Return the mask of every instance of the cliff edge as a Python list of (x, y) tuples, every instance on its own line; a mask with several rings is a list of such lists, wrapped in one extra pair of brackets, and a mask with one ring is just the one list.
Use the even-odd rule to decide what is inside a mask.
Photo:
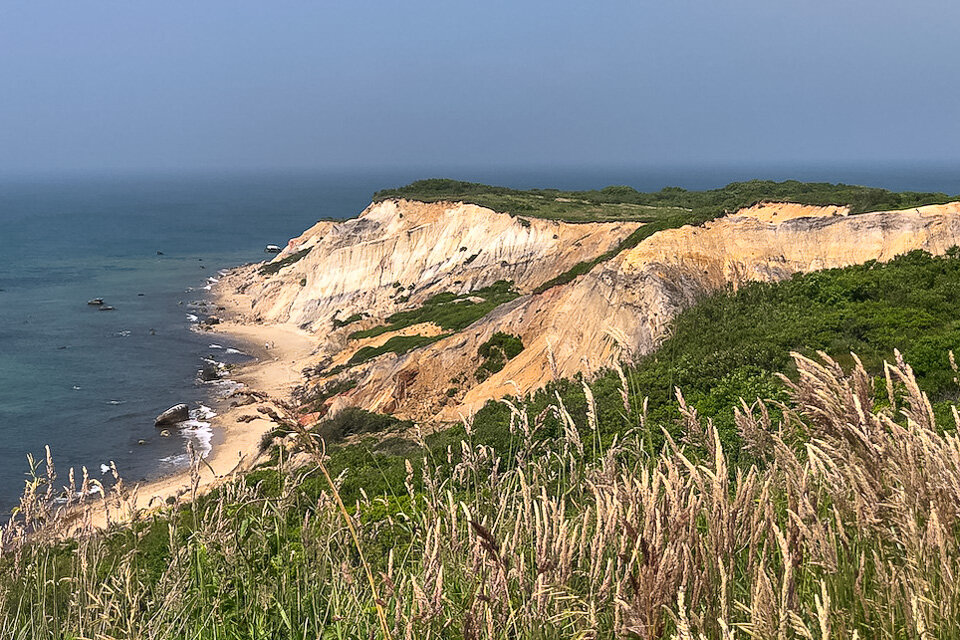
[[(797, 273), (890, 259), (917, 248), (937, 255), (960, 243), (960, 203), (851, 215), (846, 207), (765, 202), (704, 224), (661, 231), (562, 285), (536, 293), (536, 287), (579, 264), (615, 250), (641, 224), (625, 222), (575, 224), (515, 217), (473, 205), (390, 200), (369, 206), (356, 220), (320, 223), (292, 241), (272, 263), (233, 270), (219, 286), (234, 299), (233, 311), (247, 322), (290, 323), (315, 333), (315, 367), (308, 385), (334, 409), (351, 405), (423, 420), (455, 420), (478, 409), (490, 399), (530, 392), (552, 379), (590, 371), (651, 352), (665, 336), (672, 318), (706, 294), (752, 281), (778, 281)], [(376, 336), (350, 337), (358, 330), (383, 327), (397, 311), (418, 309), (442, 292), (469, 300), (470, 294), (500, 281), (510, 281), (517, 297), (503, 303), (461, 330), (452, 331), (425, 323), (382, 332)], [(499, 333), (518, 337), (524, 349), (489, 376), (477, 376), (481, 347)], [(356, 357), (360, 349), (381, 347), (394, 336), (420, 336), (433, 341), (406, 352), (390, 352), (362, 361)], [(351, 388), (326, 398), (323, 389)]]

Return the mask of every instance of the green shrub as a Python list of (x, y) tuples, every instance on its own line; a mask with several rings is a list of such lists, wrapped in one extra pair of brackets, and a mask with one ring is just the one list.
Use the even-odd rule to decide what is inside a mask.
[(481, 359), (481, 364), (475, 372), (475, 376), (480, 383), (492, 374), (501, 371), (508, 361), (523, 351), (524, 347), (520, 337), (502, 332), (497, 332), (478, 348), (478, 355)]
[(261, 275), (269, 275), (277, 273), (283, 268), (292, 265), (305, 257), (312, 250), (309, 247), (292, 254), (284, 258), (267, 263), (260, 267), (259, 271)]
[(332, 322), (334, 329), (340, 328), (361, 320), (363, 317), (363, 315), (359, 313), (355, 313), (342, 320), (334, 318)]
[(370, 412), (356, 407), (350, 407), (344, 409), (331, 418), (323, 420), (314, 427), (314, 432), (322, 437), (329, 443), (338, 442), (348, 436), (360, 434), (375, 433), (383, 433), (389, 431), (404, 429), (413, 426), (408, 422), (402, 421), (392, 416)]
[(441, 334), (436, 336), (424, 336), (420, 335), (406, 336), (394, 336), (387, 340), (384, 344), (377, 347), (367, 346), (356, 351), (346, 363), (348, 367), (366, 362), (380, 355), (390, 352), (400, 355), (418, 347), (430, 344), (448, 336), (450, 334)]
[[(349, 339), (372, 337), (425, 322), (433, 322), (448, 331), (459, 331), (481, 318), (498, 306), (519, 296), (513, 288), (513, 282), (502, 280), (487, 287), (464, 294), (456, 294), (452, 292), (445, 292), (434, 295), (424, 302), (423, 306), (413, 310), (397, 312), (386, 319), (387, 324), (351, 333)], [(483, 298), (483, 302), (478, 303), (468, 299), (472, 297)]]

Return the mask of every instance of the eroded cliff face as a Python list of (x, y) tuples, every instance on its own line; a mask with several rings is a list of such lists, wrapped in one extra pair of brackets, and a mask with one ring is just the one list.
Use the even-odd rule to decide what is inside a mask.
[(423, 203), (394, 199), (371, 205), (358, 218), (341, 222), (320, 222), (292, 241), (273, 262), (300, 258), (272, 275), (261, 275), (256, 265), (230, 273), (224, 286), (239, 289), (245, 298), (243, 312), (247, 320), (274, 323), (291, 323), (320, 334), (330, 331), (333, 318), (342, 320), (361, 313), (366, 319), (351, 325), (351, 331), (377, 324), (392, 313), (421, 306), (425, 300), (441, 292), (468, 293), (503, 280), (512, 281), (519, 293), (526, 293), (577, 264), (615, 248), (620, 241), (641, 225), (637, 223), (572, 224), (538, 219), (523, 219), (465, 203)]
[[(960, 203), (911, 210), (847, 216), (843, 209), (772, 205), (745, 210), (698, 227), (685, 227), (661, 232), (571, 282), (538, 295), (523, 297), (503, 306), (462, 333), (400, 358), (379, 361), (363, 374), (354, 401), (364, 406), (420, 417), (435, 415), (448, 421), (474, 411), (491, 398), (529, 392), (554, 378), (597, 369), (618, 359), (650, 353), (664, 336), (673, 317), (705, 294), (750, 281), (778, 281), (797, 273), (862, 263), (871, 260), (885, 261), (916, 248), (939, 254), (960, 243)], [(497, 331), (520, 335), (526, 348), (502, 370), (481, 383), (472, 385), (453, 403), (430, 391), (459, 373), (469, 379), (478, 364), (477, 348)]]
[[(479, 408), (489, 399), (530, 392), (554, 378), (596, 370), (618, 359), (649, 353), (662, 340), (673, 317), (708, 293), (747, 282), (781, 280), (797, 273), (888, 259), (917, 248), (939, 255), (960, 242), (960, 203), (850, 216), (845, 208), (771, 203), (749, 208), (701, 226), (662, 231), (570, 282), (535, 295), (530, 290), (588, 256), (570, 257), (570, 244), (578, 242), (594, 256), (607, 250), (634, 228), (608, 225), (564, 225), (533, 220), (528, 228), (510, 218), (470, 205), (425, 205), (400, 201), (370, 208), (357, 220), (336, 231), (325, 222), (290, 243), (285, 256), (312, 244), (317, 248), (274, 280), (237, 271), (231, 277), (252, 296), (253, 310), (267, 321), (319, 325), (340, 308), (352, 313), (365, 307), (385, 314), (392, 304), (387, 293), (395, 280), (415, 284), (410, 302), (415, 304), (442, 290), (470, 291), (500, 279), (513, 279), (526, 294), (503, 305), (459, 333), (401, 356), (388, 354), (342, 373), (358, 381), (356, 388), (335, 400), (335, 406), (353, 405), (419, 419), (455, 420)], [(501, 370), (480, 383), (473, 375), (480, 362), (477, 348), (498, 331), (521, 336), (525, 349)], [(332, 346), (341, 363), (362, 344), (344, 339)], [(423, 225), (438, 225), (428, 237), (416, 238)], [(480, 253), (469, 265), (460, 254)]]
[[(442, 292), (468, 294), (505, 279), (521, 294), (530, 294), (537, 286), (579, 264), (616, 248), (622, 240), (642, 225), (633, 222), (576, 224), (516, 217), (469, 204), (455, 203), (425, 203), (396, 200), (372, 204), (355, 219), (338, 222), (321, 221), (291, 242), (267, 267), (274, 273), (264, 273), (261, 264), (235, 269), (220, 280), (219, 290), (229, 294), (231, 311), (241, 321), (274, 324), (292, 324), (317, 336), (316, 362), (322, 369), (344, 364), (361, 346), (376, 347), (394, 336), (433, 336), (442, 332), (436, 325), (418, 326), (360, 341), (348, 339), (352, 332), (380, 325), (393, 313), (420, 308), (427, 299)], [(367, 366), (351, 368), (349, 376), (361, 375)]]

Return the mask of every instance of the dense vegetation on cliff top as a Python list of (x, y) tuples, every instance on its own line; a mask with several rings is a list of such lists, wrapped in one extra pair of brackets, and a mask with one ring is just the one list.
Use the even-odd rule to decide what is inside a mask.
[(372, 199), (376, 202), (391, 198), (403, 198), (425, 202), (461, 201), (516, 215), (579, 222), (626, 220), (645, 222), (644, 226), (627, 237), (614, 249), (592, 260), (582, 262), (538, 287), (536, 293), (569, 282), (624, 250), (632, 248), (658, 231), (688, 225), (698, 225), (712, 219), (762, 201), (785, 201), (814, 205), (847, 205), (853, 213), (901, 209), (924, 205), (949, 202), (952, 198), (946, 194), (926, 192), (892, 192), (885, 189), (844, 184), (812, 183), (791, 180), (780, 182), (756, 180), (730, 183), (724, 187), (710, 190), (691, 191), (678, 187), (666, 187), (657, 192), (640, 192), (629, 186), (609, 186), (599, 190), (581, 191), (564, 191), (553, 189), (519, 190), (456, 180), (436, 178), (416, 181), (403, 187), (378, 191)]
[(691, 191), (678, 187), (667, 187), (657, 192), (644, 193), (627, 186), (609, 186), (600, 190), (580, 191), (565, 191), (553, 189), (518, 190), (502, 187), (445, 179), (429, 179), (416, 181), (403, 187), (378, 191), (374, 196), (374, 202), (397, 197), (426, 202), (462, 201), (517, 215), (565, 220), (573, 222), (612, 220), (634, 220), (654, 222), (663, 218), (690, 218), (680, 224), (695, 223), (763, 201), (785, 201), (816, 205), (849, 205), (853, 213), (891, 209), (900, 209), (929, 204), (948, 202), (951, 198), (942, 193), (894, 192), (879, 188), (840, 184), (799, 182), (794, 180), (779, 182), (757, 180), (733, 183), (718, 189)]
[[(706, 637), (863, 638), (960, 637), (960, 593), (953, 578), (960, 569), (960, 449), (949, 407), (959, 393), (948, 351), (960, 349), (960, 257), (912, 253), (893, 261), (797, 276), (785, 283), (752, 285), (712, 296), (677, 318), (671, 336), (658, 352), (587, 383), (561, 380), (528, 401), (492, 404), (463, 425), (416, 439), (391, 419), (353, 412), (321, 430), (329, 445), (325, 459), (309, 433), (299, 436), (315, 462), (293, 471), (284, 447), (274, 448), (272, 463), (180, 509), (77, 541), (32, 543), (0, 559), (0, 629), (6, 637), (438, 637)], [(789, 358), (790, 349), (811, 355), (816, 348), (837, 356), (839, 364)], [(884, 368), (898, 347), (913, 367)], [(741, 396), (751, 403), (756, 396), (776, 401), (734, 412)], [(858, 370), (849, 350), (860, 352), (865, 369)], [(686, 393), (683, 406), (673, 396), (674, 384)], [(775, 375), (779, 370), (797, 382), (785, 383)], [(40, 506), (27, 511), (42, 520)]]

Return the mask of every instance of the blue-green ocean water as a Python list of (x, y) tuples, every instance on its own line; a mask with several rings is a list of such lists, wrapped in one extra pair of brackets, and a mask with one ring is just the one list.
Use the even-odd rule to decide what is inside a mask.
[[(205, 285), (221, 268), (263, 259), (265, 243), (283, 244), (322, 216), (348, 217), (363, 209), (376, 185), (344, 178), (245, 177), (20, 179), (0, 181), (0, 506), (7, 507), (22, 488), (28, 451), (43, 459), (43, 446), (49, 444), (64, 484), (68, 467), (85, 465), (96, 478), (101, 476), (101, 465), (114, 461), (125, 479), (136, 481), (184, 464), (186, 439), (193, 439), (198, 448), (205, 446), (210, 434), (202, 425), (162, 438), (153, 426), (154, 416), (174, 403), (208, 404), (213, 387), (196, 382), (204, 356), (227, 362), (241, 360), (242, 355), (225, 353), (231, 345), (190, 330), (189, 314), (199, 314), (190, 304), (203, 298)], [(85, 304), (96, 296), (116, 309), (107, 313)]]
[[(160, 176), (0, 178), (0, 508), (9, 508), (22, 488), (28, 452), (42, 458), (44, 445), (50, 445), (63, 482), (68, 468), (84, 465), (98, 478), (102, 464), (114, 461), (128, 482), (154, 476), (183, 463), (187, 438), (205, 446), (210, 432), (200, 429), (162, 439), (153, 425), (154, 416), (174, 403), (187, 402), (193, 407), (210, 402), (211, 386), (197, 383), (197, 372), (206, 356), (222, 361), (243, 359), (225, 352), (230, 345), (190, 330), (191, 302), (202, 299), (206, 283), (222, 268), (264, 259), (263, 245), (284, 243), (322, 217), (351, 217), (363, 209), (376, 189), (401, 185), (419, 177), (446, 176), (518, 187), (594, 188), (624, 183), (646, 191), (670, 185), (707, 189), (749, 177), (843, 181), (899, 189), (936, 190), (960, 194), (960, 172), (954, 168), (875, 168), (819, 169), (741, 168), (577, 171), (449, 170), (341, 173), (325, 175)], [(117, 310), (103, 313), (85, 302), (99, 296)]]

